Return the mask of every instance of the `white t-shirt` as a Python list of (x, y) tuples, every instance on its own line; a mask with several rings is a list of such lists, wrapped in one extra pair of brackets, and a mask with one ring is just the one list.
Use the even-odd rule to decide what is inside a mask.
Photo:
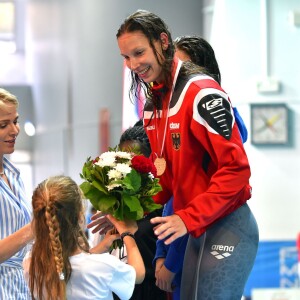
[[(125, 300), (130, 298), (133, 292), (135, 284), (136, 273), (133, 267), (124, 263), (112, 255), (107, 253), (103, 254), (96, 254), (83, 253), (70, 257), (70, 261), (72, 268), (72, 274), (70, 280), (67, 285), (67, 300), (82, 300), (86, 299), (91, 300), (113, 300), (112, 291), (122, 300)], [(23, 264), (25, 277), (28, 282), (28, 274), (30, 257), (27, 256), (24, 260)]]

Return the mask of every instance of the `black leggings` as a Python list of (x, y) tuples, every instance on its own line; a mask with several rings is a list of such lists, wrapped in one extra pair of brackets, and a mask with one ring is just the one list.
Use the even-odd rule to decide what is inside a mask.
[(253, 266), (257, 251), (259, 237), (257, 223), (248, 205), (245, 204), (237, 210), (211, 226), (205, 233), (198, 238), (189, 237), (185, 254), (181, 285), (180, 300), (241, 300), (246, 282)]

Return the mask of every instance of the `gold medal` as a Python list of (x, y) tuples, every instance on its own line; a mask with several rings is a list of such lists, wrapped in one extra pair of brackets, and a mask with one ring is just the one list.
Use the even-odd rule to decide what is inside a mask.
[(166, 160), (162, 157), (157, 157), (154, 162), (154, 164), (157, 170), (157, 175), (160, 176), (165, 172), (166, 168)]
[[(154, 118), (156, 133), (156, 142), (157, 142), (156, 146), (157, 148), (155, 153), (157, 157), (155, 158), (154, 163), (155, 166), (157, 170), (157, 176), (160, 176), (165, 172), (166, 168), (166, 161), (163, 157), (164, 146), (167, 132), (170, 106), (173, 90), (171, 89), (166, 96), (167, 100), (169, 97), (169, 101), (163, 101), (161, 110), (162, 110), (160, 118), (158, 116), (157, 110), (155, 107), (154, 112), (154, 114), (155, 118)], [(175, 86), (176, 82), (182, 63), (182, 61), (178, 60), (178, 62), (174, 76), (173, 83), (173, 87)], [(161, 122), (158, 122), (158, 117), (160, 120), (159, 121)]]

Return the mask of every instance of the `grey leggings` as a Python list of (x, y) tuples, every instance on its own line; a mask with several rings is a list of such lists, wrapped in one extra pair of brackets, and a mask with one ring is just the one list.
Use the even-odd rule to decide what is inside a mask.
[(234, 212), (214, 224), (202, 235), (198, 238), (189, 237), (185, 254), (181, 285), (180, 300), (240, 300), (243, 294), (244, 287), (253, 266), (257, 251), (259, 237), (257, 223), (247, 204), (245, 204)]

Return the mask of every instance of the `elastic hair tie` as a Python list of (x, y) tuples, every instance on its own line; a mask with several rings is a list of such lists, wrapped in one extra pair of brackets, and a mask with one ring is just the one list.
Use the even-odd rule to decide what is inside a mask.
[(60, 273), (59, 274), (59, 278), (61, 281), (65, 280), (65, 277), (63, 272), (62, 272)]

